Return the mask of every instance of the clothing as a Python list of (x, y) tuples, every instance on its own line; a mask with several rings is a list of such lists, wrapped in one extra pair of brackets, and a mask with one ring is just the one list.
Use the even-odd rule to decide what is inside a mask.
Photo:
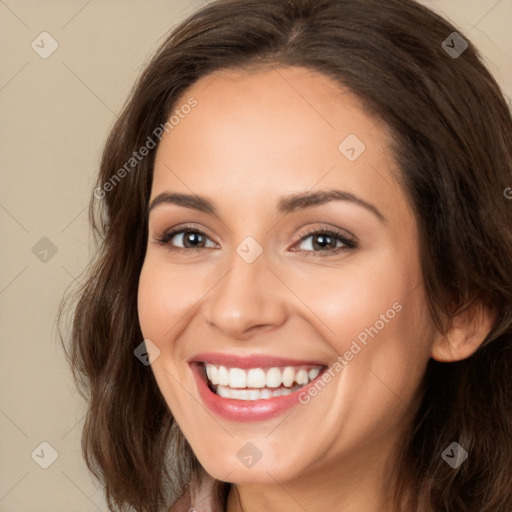
[(184, 493), (170, 508), (168, 512), (225, 512), (225, 504), (222, 498), (224, 487), (228, 484), (215, 479), (204, 471), (201, 482), (191, 481)]

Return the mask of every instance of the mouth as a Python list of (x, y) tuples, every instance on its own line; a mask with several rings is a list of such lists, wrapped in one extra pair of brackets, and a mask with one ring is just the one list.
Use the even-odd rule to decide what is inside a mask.
[(202, 354), (188, 362), (193, 372), (201, 399), (206, 406), (217, 415), (232, 421), (252, 421), (269, 419), (300, 403), (299, 396), (317, 381), (327, 369), (327, 365), (314, 361), (301, 361), (265, 356), (237, 357), (225, 354)]
[(321, 365), (282, 366), (262, 367), (246, 369), (206, 363), (202, 363), (203, 375), (206, 379), (209, 389), (220, 397), (224, 398), (247, 401), (266, 400), (276, 397), (289, 395), (301, 389), (317, 378), (325, 367)]

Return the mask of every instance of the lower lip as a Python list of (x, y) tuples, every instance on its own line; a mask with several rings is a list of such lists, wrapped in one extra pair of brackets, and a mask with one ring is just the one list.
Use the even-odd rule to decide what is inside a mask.
[(204, 375), (202, 365), (198, 364), (190, 364), (198, 387), (199, 394), (208, 409), (224, 419), (240, 422), (248, 422), (265, 420), (278, 416), (295, 405), (299, 404), (299, 394), (307, 391), (323, 373), (322, 371), (317, 378), (305, 386), (288, 395), (264, 399), (249, 401), (225, 398), (221, 397), (211, 390), (208, 385)]

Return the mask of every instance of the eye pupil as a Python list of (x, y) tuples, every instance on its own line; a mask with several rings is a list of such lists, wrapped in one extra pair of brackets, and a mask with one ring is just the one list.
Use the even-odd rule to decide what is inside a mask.
[(200, 244), (202, 236), (198, 233), (194, 232), (187, 232), (184, 237), (184, 243), (185, 247), (190, 241), (192, 243), (191, 247), (196, 247), (195, 243), (199, 242)]
[(334, 246), (336, 245), (335, 242), (332, 237), (328, 235), (320, 234), (315, 236), (314, 240), (318, 240), (321, 242), (317, 242), (313, 244), (315, 248), (324, 248), (330, 244), (334, 242)]

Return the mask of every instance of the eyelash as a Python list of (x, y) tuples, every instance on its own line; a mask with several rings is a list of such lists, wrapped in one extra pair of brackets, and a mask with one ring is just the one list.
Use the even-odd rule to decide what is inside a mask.
[[(336, 239), (342, 242), (345, 246), (323, 251), (307, 250), (303, 251), (308, 257), (317, 254), (322, 257), (328, 256), (355, 249), (357, 246), (356, 240), (343, 232), (331, 229), (318, 229), (311, 232), (302, 233), (298, 242), (299, 243), (312, 236), (323, 234)], [(172, 246), (170, 242), (176, 235), (184, 233), (195, 233), (205, 237), (209, 238), (205, 233), (190, 225), (185, 225), (169, 232), (165, 232), (156, 239), (157, 243), (167, 247), (171, 252), (189, 251), (195, 252), (204, 249), (209, 249), (205, 247), (197, 247), (185, 248)]]

